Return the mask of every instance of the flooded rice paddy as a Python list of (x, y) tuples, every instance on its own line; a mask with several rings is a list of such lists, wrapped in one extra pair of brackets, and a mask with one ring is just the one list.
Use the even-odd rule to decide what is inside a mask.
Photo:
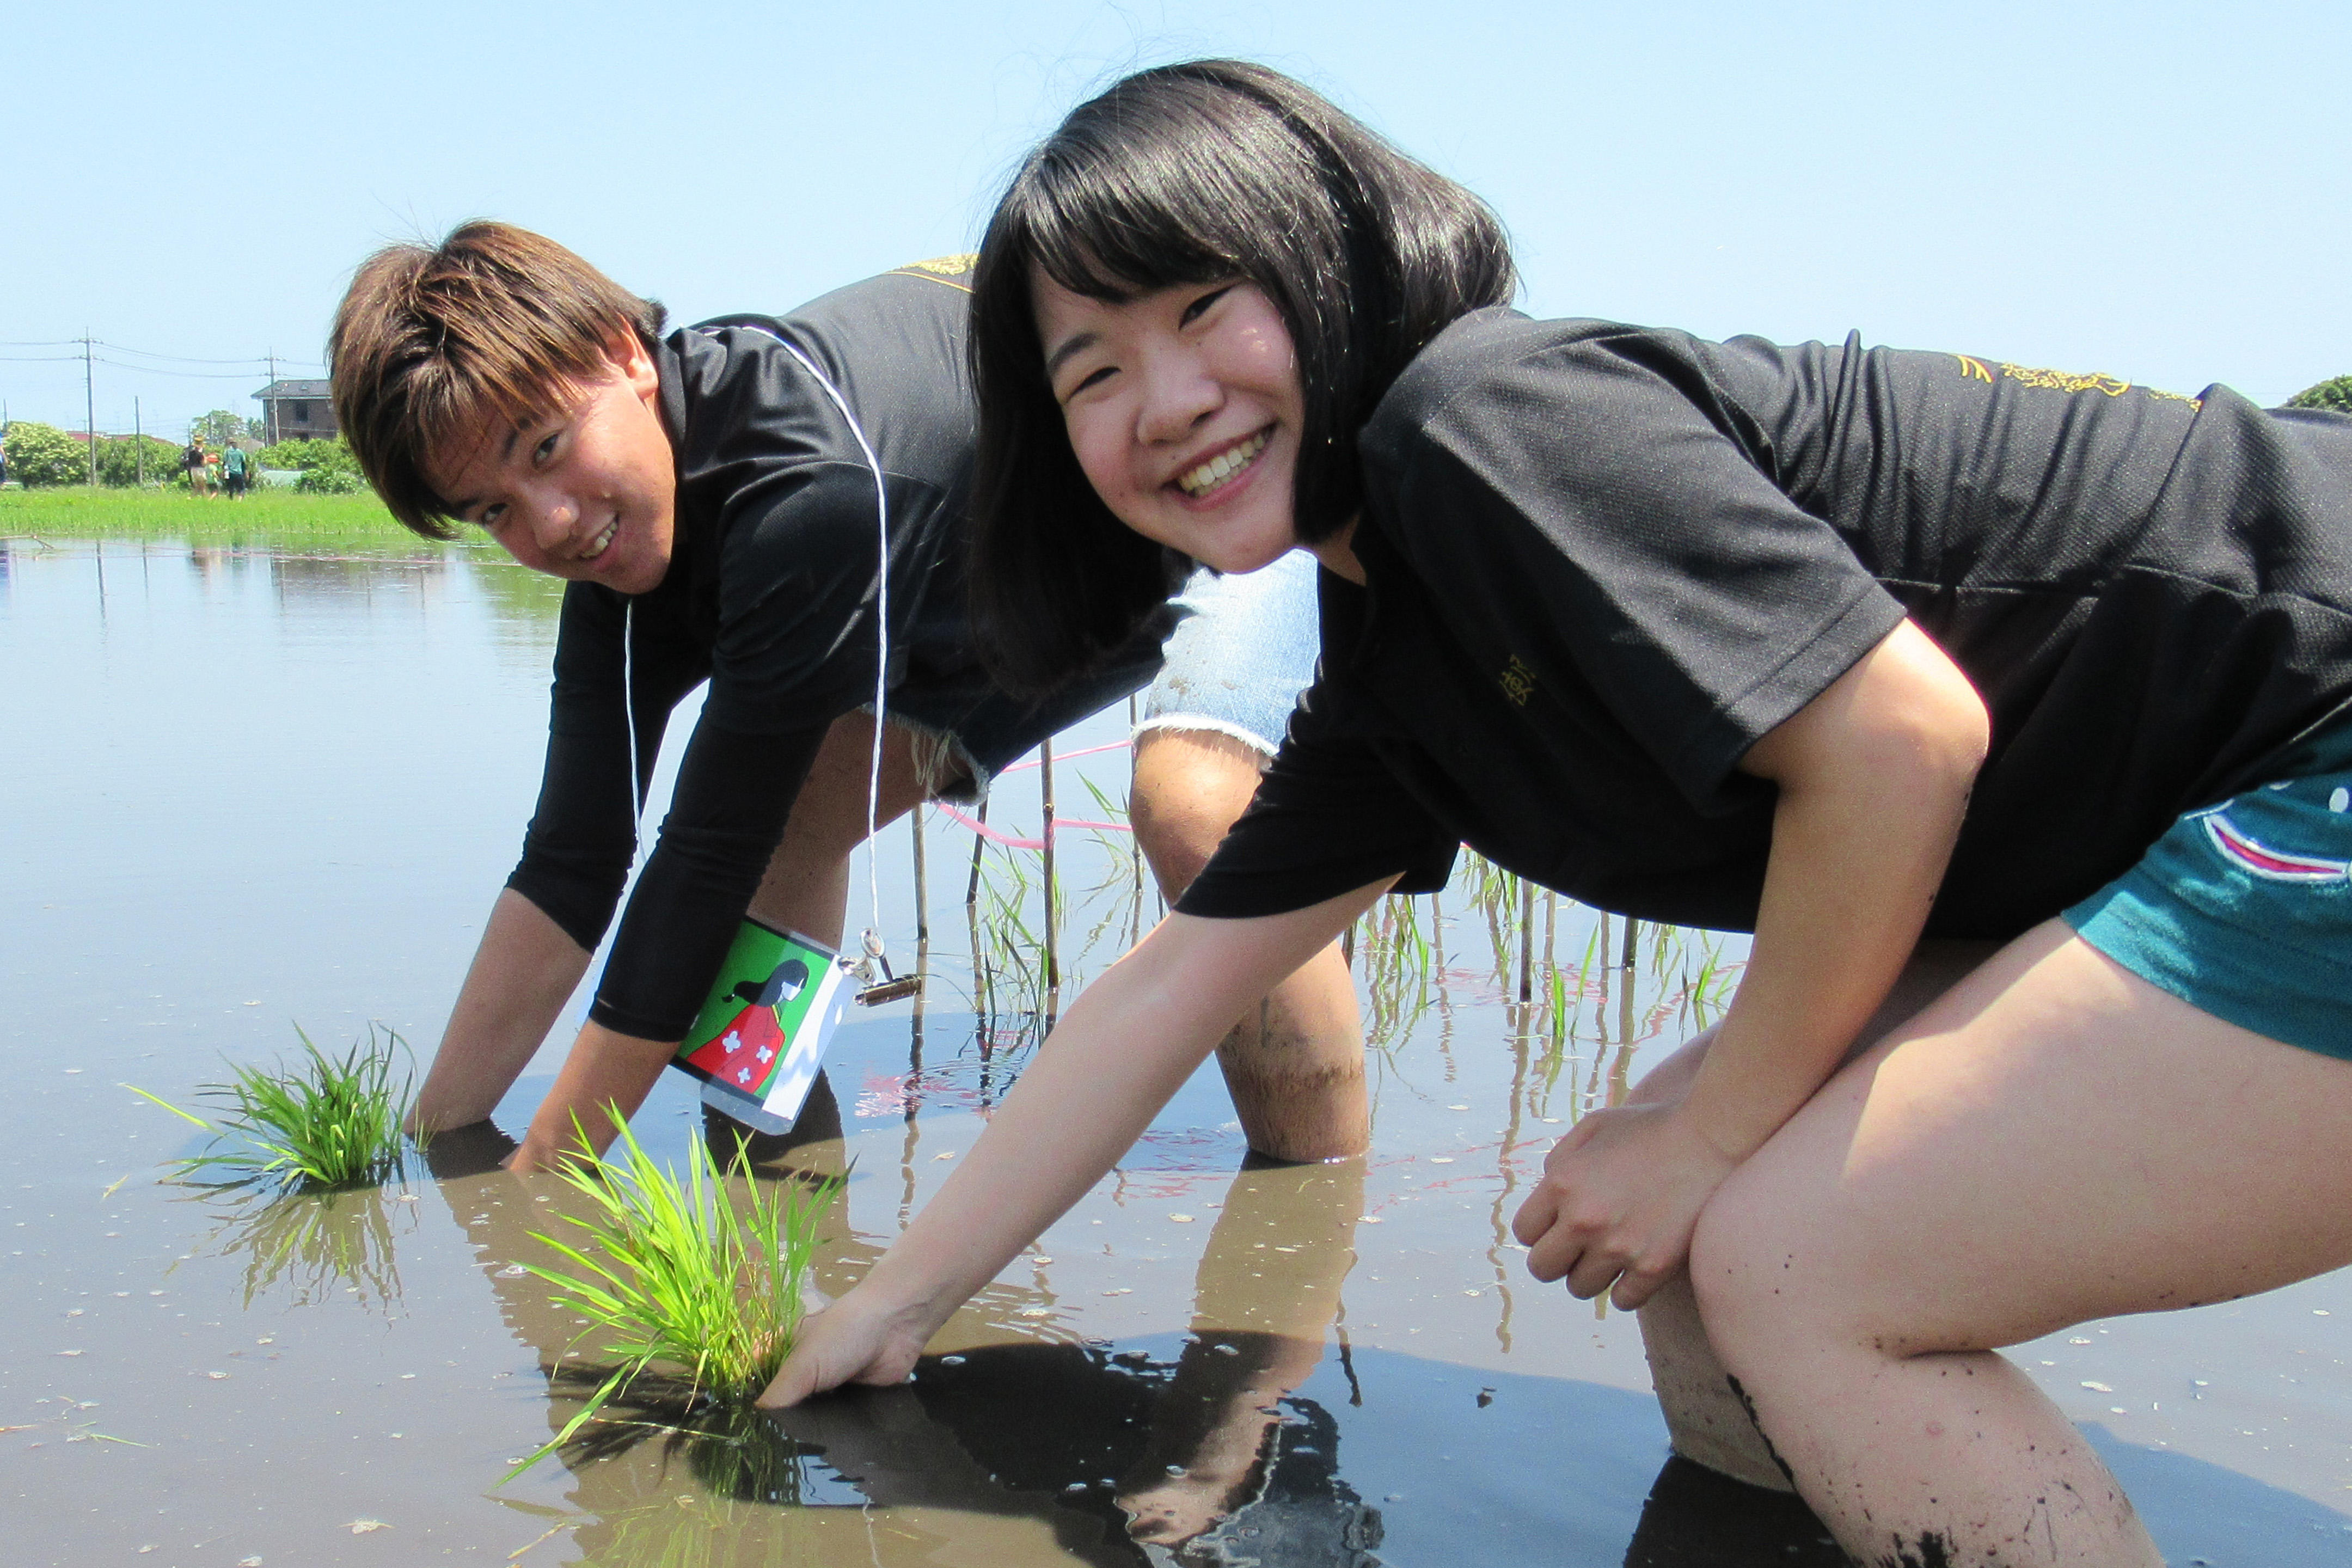
[[(379, 1020), (429, 1053), (536, 788), (553, 586), (470, 549), (331, 558), (137, 542), (0, 541), (0, 1560), (11, 1564), (908, 1564), (1819, 1563), (1836, 1560), (1801, 1510), (1670, 1466), (1633, 1321), (1528, 1280), (1507, 1226), (1550, 1139), (1687, 1037), (1737, 977), (1738, 942), (1608, 922), (1465, 865), (1444, 896), (1388, 903), (1356, 936), (1377, 1110), (1370, 1156), (1323, 1168), (1252, 1168), (1213, 1068), (1182, 1091), (1120, 1168), (954, 1321), (911, 1386), (834, 1399), (778, 1422), (714, 1419), (653, 1388), (511, 1484), (499, 1477), (568, 1423), (598, 1375), (593, 1348), (529, 1273), (565, 1194), (496, 1169), (552, 1073), (564, 1026), (488, 1126), (444, 1137), (382, 1189), (289, 1200), (181, 1185), (168, 1167), (202, 1140), (123, 1083), (182, 1102), (235, 1062), (291, 1052), (296, 1024), (337, 1048)], [(2295, 1565), (2352, 1562), (2352, 1284), (2342, 1275), (2228, 1307), (2089, 1325), (2014, 1352), (2110, 1458), (2176, 1563)], [(925, 820), (927, 995), (851, 1021), (800, 1130), (760, 1150), (773, 1178), (845, 1173), (817, 1274), (828, 1292), (854, 1280), (969, 1147), (1033, 1046), (1045, 913), (1035, 855), (991, 847), (936, 812)], [(1118, 832), (1061, 833), (1057, 952), (1066, 996), (1158, 913)], [(1125, 794), (1117, 714), (1063, 736), (1057, 779), (1061, 815), (1107, 822)], [(673, 1074), (636, 1121), (654, 1157), (677, 1163), (702, 1128), (691, 1084)], [(909, 828), (881, 845), (885, 925), (902, 961), (919, 945)], [(990, 819), (1016, 838), (1038, 832), (1037, 773), (1009, 776)]]

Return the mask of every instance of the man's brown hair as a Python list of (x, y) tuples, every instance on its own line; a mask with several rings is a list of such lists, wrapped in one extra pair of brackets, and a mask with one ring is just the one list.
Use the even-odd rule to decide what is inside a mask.
[(608, 364), (608, 346), (632, 332), (651, 351), (666, 317), (662, 305), (625, 290), (565, 247), (505, 222), (475, 220), (455, 228), (437, 247), (402, 243), (380, 249), (361, 265), (336, 314), (328, 349), (336, 419), (364, 475), (398, 521), (428, 539), (455, 539), (450, 510), (426, 474), (428, 463), (464, 459), (446, 445), (487, 416), (520, 424), (552, 412), (568, 385), (595, 380)]

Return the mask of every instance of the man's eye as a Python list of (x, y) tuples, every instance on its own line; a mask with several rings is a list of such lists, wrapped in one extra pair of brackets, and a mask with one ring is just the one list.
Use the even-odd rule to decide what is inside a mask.
[(1181, 317), (1181, 324), (1190, 324), (1204, 313), (1216, 302), (1232, 290), (1230, 284), (1214, 289), (1192, 301), (1185, 309)]
[(486, 531), (495, 531), (505, 510), (503, 503), (486, 506), (478, 515), (475, 521)]
[(551, 458), (558, 442), (560, 432), (551, 432), (539, 442), (533, 452), (533, 459), (535, 463), (544, 464)]

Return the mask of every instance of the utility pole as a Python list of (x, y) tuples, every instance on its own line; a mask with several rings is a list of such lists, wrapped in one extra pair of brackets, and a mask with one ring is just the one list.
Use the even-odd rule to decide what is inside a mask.
[(89, 446), (89, 484), (94, 488), (98, 482), (97, 445), (94, 414), (94, 385), (92, 376), (92, 356), (94, 342), (86, 325), (86, 334), (82, 342), (85, 351), (86, 429)]
[[(278, 437), (275, 422), (276, 404), (265, 399), (265, 442), (274, 443)], [(273, 389), (278, 379), (276, 375), (274, 348), (267, 355), (269, 375), (269, 384), (264, 391)]]
[(144, 467), (143, 423), (142, 418), (140, 399), (134, 395), (134, 453), (137, 485), (143, 489), (144, 483)]

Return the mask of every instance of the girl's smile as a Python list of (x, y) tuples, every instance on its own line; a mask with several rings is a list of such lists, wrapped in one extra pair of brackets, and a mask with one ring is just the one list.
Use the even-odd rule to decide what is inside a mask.
[(1047, 374), (1081, 469), (1111, 512), (1139, 532), (1220, 571), (1244, 574), (1267, 564), (1298, 544), (1294, 521), (1295, 474), (1302, 424), (1302, 396), (1290, 336), (1274, 303), (1255, 285), (1240, 281), (1171, 287), (1117, 300), (1097, 300), (1073, 292), (1040, 274), (1032, 291)]

